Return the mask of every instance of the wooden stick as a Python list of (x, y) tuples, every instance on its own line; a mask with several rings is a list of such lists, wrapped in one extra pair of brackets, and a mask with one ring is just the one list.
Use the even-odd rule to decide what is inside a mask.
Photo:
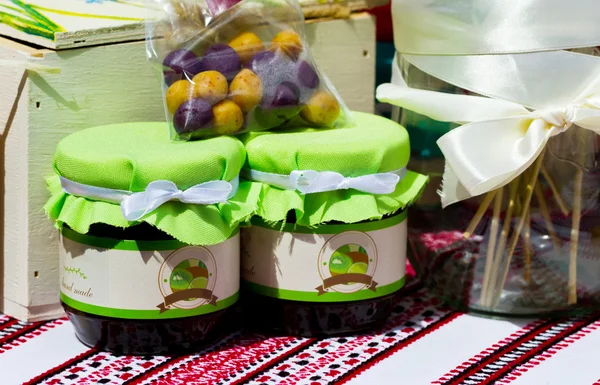
[(501, 283), (497, 291), (493, 302), (493, 306), (497, 306), (500, 296), (501, 291), (504, 286), (505, 285), (513, 255), (517, 245), (530, 208), (531, 201), (542, 163), (544, 159), (546, 150), (544, 149), (535, 162), (533, 166), (533, 172), (530, 173), (527, 187), (527, 191), (525, 199), (523, 203), (524, 211), (521, 216), (516, 229), (513, 234), (508, 252), (507, 259), (504, 266)]
[(570, 252), (569, 273), (568, 292), (568, 304), (572, 305), (577, 303), (577, 260), (579, 237), (579, 233), (581, 218), (581, 212), (583, 177), (583, 171), (578, 168), (575, 177), (572, 222), (571, 237)]
[(527, 284), (531, 284), (531, 264), (532, 258), (531, 235), (531, 231), (530, 214), (529, 210), (526, 215), (525, 227), (524, 232), (525, 232), (524, 236), (525, 244), (525, 260), (524, 279)]
[(545, 167), (542, 164), (541, 172), (552, 192), (556, 202), (559, 208), (564, 215), (567, 216), (569, 215), (569, 211), (556, 186), (553, 180)]
[(544, 220), (553, 244), (555, 251), (555, 253), (559, 253), (561, 248), (561, 244), (555, 230), (547, 204), (540, 185), (536, 183), (535, 190), (534, 188), (536, 198), (539, 203), (541, 213)]
[(479, 224), (485, 213), (488, 209), (498, 190), (494, 190), (487, 193), (480, 205), (477, 211), (463, 235), (465, 239), (468, 239), (473, 233), (476, 229)]
[(487, 287), (484, 288), (486, 292), (484, 306), (492, 306), (493, 291), (497, 284), (500, 262), (504, 254), (504, 250), (510, 229), (510, 225), (512, 221), (513, 213), (515, 209), (516, 199), (519, 186), (522, 176), (519, 176), (509, 184), (509, 198), (508, 207), (506, 212), (499, 242), (493, 260), (493, 264), (491, 277)]
[(493, 215), (490, 232), (488, 244), (484, 274), (480, 299), (480, 305), (484, 307), (487, 293), (487, 287), (489, 287), (489, 283), (496, 247), (496, 243), (498, 234), (500, 217), (502, 205), (504, 188), (502, 186), (496, 193), (494, 202)]

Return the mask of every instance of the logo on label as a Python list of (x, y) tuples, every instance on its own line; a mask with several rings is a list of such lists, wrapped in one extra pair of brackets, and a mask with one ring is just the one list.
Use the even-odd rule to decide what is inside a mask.
[(216, 262), (213, 255), (207, 248), (196, 246), (189, 246), (177, 250), (170, 254), (163, 263), (159, 271), (158, 282), (160, 291), (164, 299), (162, 304), (157, 305), (161, 313), (168, 311), (173, 307), (186, 310), (209, 304), (215, 306), (218, 299), (213, 293), (217, 277), (217, 271)]
[(339, 234), (329, 239), (320, 252), (318, 260), (319, 271), (323, 284), (317, 287), (318, 295), (322, 295), (331, 290), (341, 293), (353, 293), (364, 289), (368, 289), (375, 292), (378, 283), (372, 279), (377, 265), (377, 251), (375, 243), (372, 238), (365, 233), (356, 231), (347, 231)]

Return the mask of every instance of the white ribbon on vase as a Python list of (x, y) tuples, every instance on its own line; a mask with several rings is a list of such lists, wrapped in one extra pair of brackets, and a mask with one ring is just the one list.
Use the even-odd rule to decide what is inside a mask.
[(377, 89), (377, 97), (380, 101), (390, 103), (416, 112), (436, 120), (461, 123), (467, 123), (451, 131), (437, 141), (446, 159), (447, 166), (444, 173), (442, 203), (444, 207), (456, 202), (491, 191), (507, 184), (529, 167), (543, 150), (550, 137), (557, 135), (576, 125), (600, 134), (600, 60), (598, 60), (597, 79), (590, 84), (596, 85), (595, 90), (580, 84), (574, 84), (572, 88), (584, 90), (582, 94), (566, 105), (536, 110), (531, 110), (520, 104), (508, 101), (477, 96), (448, 94), (411, 88), (406, 85), (397, 66), (393, 68), (392, 84), (384, 84)]
[[(501, 1), (479, 0), (392, 0), (392, 13), (396, 48), (400, 56), (394, 61), (392, 84), (382, 85), (377, 92), (378, 99), (416, 112), (437, 120), (466, 124), (443, 136), (438, 143), (447, 160), (442, 195), (443, 206), (495, 189), (508, 183), (526, 169), (542, 151), (549, 138), (567, 130), (574, 124), (598, 133), (600, 125), (600, 58), (561, 50), (571, 48), (600, 46), (600, 9), (594, 0), (505, 0)], [(490, 98), (425, 91), (407, 87), (397, 66), (400, 58), (424, 72), (455, 86)]]
[(371, 174), (355, 177), (346, 177), (340, 173), (329, 171), (324, 171), (320, 172), (312, 170), (294, 170), (289, 175), (270, 173), (254, 170), (242, 170), (243, 176), (250, 180), (268, 184), (282, 189), (299, 191), (302, 194), (308, 194), (340, 190), (352, 189), (363, 192), (374, 194), (390, 194), (394, 192), (398, 183), (403, 179), (407, 171), (406, 167), (390, 172)]
[(168, 201), (178, 201), (188, 204), (208, 205), (220, 203), (225, 203), (236, 194), (239, 186), (239, 175), (229, 182), (221, 180), (210, 181), (198, 184), (182, 191), (173, 182), (165, 180), (154, 181), (149, 184), (143, 192), (134, 192), (87, 185), (72, 181), (61, 176), (60, 180), (63, 191), (69, 194), (90, 199), (112, 203), (119, 203), (124, 217), (127, 221), (137, 221), (155, 210)]
[(394, 26), (394, 41), (398, 52), (421, 55), (468, 55), (518, 53), (596, 46), (600, 37), (600, 9), (596, 0), (411, 0), (392, 0), (392, 15)]

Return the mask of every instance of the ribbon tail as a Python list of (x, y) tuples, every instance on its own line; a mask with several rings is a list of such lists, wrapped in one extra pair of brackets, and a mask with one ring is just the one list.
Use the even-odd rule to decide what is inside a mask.
[(217, 302), (218, 298), (217, 296), (211, 294), (210, 300), (209, 303), (210, 305), (217, 306)]
[(463, 123), (504, 118), (510, 116), (527, 114), (528, 110), (518, 104), (506, 101), (476, 96), (452, 94), (416, 89), (401, 85), (391, 84), (384, 84), (377, 87), (376, 96), (378, 100), (404, 108), (438, 121)]
[(473, 197), (460, 182), (450, 167), (446, 163), (444, 172), (443, 177), (441, 189), (438, 194), (441, 198), (442, 207), (445, 208), (457, 202), (471, 198)]
[(326, 292), (324, 286), (325, 285), (321, 285), (314, 289), (316, 289), (318, 293), (317, 295), (320, 296), (325, 294)]
[(162, 304), (157, 305), (157, 307), (159, 310), (159, 314), (161, 314), (169, 310), (165, 303), (160, 303)]
[(121, 203), (121, 207), (123, 215), (127, 221), (135, 221), (139, 220), (150, 213), (163, 204), (170, 200), (172, 195), (169, 191), (156, 196), (150, 196), (150, 193), (143, 192), (141, 193), (137, 193), (125, 198)]
[(377, 288), (378, 282), (377, 282), (373, 280), (372, 279), (370, 286), (369, 285), (369, 290), (375, 292), (377, 291)]
[[(506, 185), (528, 168), (542, 152), (549, 138), (559, 131), (541, 119), (529, 118), (513, 118), (478, 122), (465, 125), (451, 131), (438, 140), (438, 144), (444, 155), (448, 166), (453, 172), (458, 180), (471, 196), (477, 196)], [(457, 187), (449, 174), (445, 179), (444, 193), (453, 201), (451, 189)]]

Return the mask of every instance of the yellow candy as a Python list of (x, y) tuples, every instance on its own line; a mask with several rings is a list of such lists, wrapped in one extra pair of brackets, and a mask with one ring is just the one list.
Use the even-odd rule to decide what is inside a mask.
[(213, 129), (215, 133), (222, 135), (228, 135), (239, 131), (243, 124), (244, 120), (243, 112), (237, 104), (230, 100), (224, 100), (213, 106)]
[(245, 113), (247, 113), (259, 104), (263, 96), (263, 88), (261, 80), (255, 73), (248, 69), (242, 69), (232, 81), (230, 87), (230, 97), (241, 109)]
[(280, 50), (288, 56), (293, 59), (297, 59), (302, 51), (303, 47), (300, 37), (296, 32), (292, 31), (281, 31), (273, 38), (272, 43), (272, 50)]
[(241, 60), (244, 64), (248, 62), (255, 54), (264, 50), (264, 46), (260, 38), (255, 34), (251, 32), (246, 32), (239, 35), (235, 38), (229, 42), (229, 46), (235, 50), (239, 55)]
[(182, 104), (193, 97), (192, 85), (189, 81), (185, 80), (179, 80), (172, 84), (168, 89), (165, 96), (168, 111), (173, 115)]
[(340, 105), (334, 96), (325, 91), (319, 91), (312, 96), (307, 103), (305, 108), (301, 111), (301, 117), (310, 123), (319, 126), (327, 126), (334, 122), (340, 116)]
[(194, 84), (193, 92), (194, 98), (199, 98), (205, 100), (211, 104), (214, 104), (226, 98), (228, 93), (228, 83), (226, 78), (220, 73), (216, 71), (206, 71), (200, 73), (193, 77), (192, 81)]

